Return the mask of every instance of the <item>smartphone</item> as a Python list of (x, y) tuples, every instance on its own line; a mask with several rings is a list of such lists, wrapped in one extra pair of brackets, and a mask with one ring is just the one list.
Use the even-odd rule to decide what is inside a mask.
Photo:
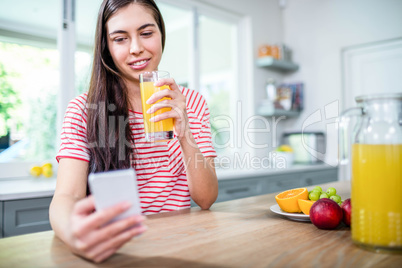
[(95, 173), (91, 173), (89, 176), (89, 186), (95, 200), (95, 206), (96, 210), (103, 210), (116, 204), (125, 201), (132, 203), (130, 209), (112, 219), (108, 224), (115, 221), (126, 218), (133, 215), (141, 215), (141, 210), (137, 185), (137, 176), (133, 168), (128, 169)]

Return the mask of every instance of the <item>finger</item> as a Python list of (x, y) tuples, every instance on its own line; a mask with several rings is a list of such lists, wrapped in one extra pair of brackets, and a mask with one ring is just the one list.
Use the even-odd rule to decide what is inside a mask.
[(119, 220), (106, 226), (99, 230), (96, 234), (97, 237), (105, 238), (106, 239), (114, 236), (122, 232), (131, 228), (134, 228), (142, 226), (142, 224), (145, 219), (146, 218), (140, 215), (134, 215), (136, 216), (132, 216), (125, 219)]
[(176, 119), (178, 117), (176, 112), (172, 110), (173, 111), (168, 111), (161, 114), (159, 114), (153, 117), (151, 117), (149, 121), (152, 122), (157, 122), (161, 121), (165, 119), (172, 118)]
[(154, 83), (155, 86), (160, 87), (164, 85), (168, 85), (172, 91), (180, 90), (178, 86), (173, 78), (162, 78), (164, 79), (160, 79)]
[(147, 230), (147, 227), (144, 225), (140, 225), (138, 226), (132, 227), (125, 230), (113, 236), (101, 243), (99, 243), (94, 247), (92, 248), (90, 252), (87, 253), (88, 258), (94, 259), (95, 258), (100, 255), (104, 252), (108, 251), (111, 249), (116, 249), (116, 250), (123, 246), (123, 245), (132, 239), (132, 238), (141, 234)]
[(92, 257), (99, 254), (100, 250), (96, 251), (97, 245), (101, 244), (102, 242), (106, 241), (124, 231), (131, 228), (141, 226), (143, 222), (146, 218), (140, 215), (136, 215), (112, 223), (91, 232), (89, 232), (85, 239), (85, 245), (83, 241), (77, 245), (82, 251), (86, 251), (95, 252), (90, 256)]
[(73, 211), (74, 214), (87, 215), (91, 214), (94, 211), (95, 207), (94, 197), (91, 195), (86, 198), (79, 200), (75, 205)]
[(145, 102), (148, 104), (152, 104), (164, 98), (168, 98), (170, 99), (174, 98), (174, 95), (171, 90), (167, 89), (162, 89), (164, 90), (158, 91), (152, 94), (150, 98)]
[(88, 223), (94, 224), (94, 225), (99, 227), (111, 221), (112, 219), (126, 211), (131, 207), (131, 203), (127, 201), (124, 201), (112, 206), (105, 209), (92, 214), (87, 218)]
[(160, 101), (151, 106), (146, 112), (150, 114), (154, 113), (159, 110), (163, 108), (172, 108), (173, 106), (172, 101), (170, 100), (165, 100), (167, 99)]
[(150, 118), (151, 123), (152, 122), (156, 122), (169, 118), (174, 118), (177, 122), (182, 121), (187, 121), (186, 119), (186, 115), (183, 111), (183, 110), (176, 106), (169, 105), (171, 106), (168, 106), (172, 108), (172, 110), (164, 112), (165, 113), (158, 114)]
[(103, 252), (95, 257), (94, 259), (93, 257), (93, 261), (96, 263), (100, 263), (107, 259), (112, 255), (118, 250), (117, 248), (113, 248), (108, 250), (104, 252)]
[(117, 216), (122, 213), (129, 209), (132, 205), (128, 202), (122, 202), (120, 203), (115, 205), (104, 210), (100, 211), (96, 211), (96, 212), (91, 214), (87, 217), (83, 219), (82, 220), (82, 224), (80, 230), (76, 230), (75, 234), (78, 236), (81, 236), (86, 234), (93, 230), (97, 229), (101, 226), (104, 225)]

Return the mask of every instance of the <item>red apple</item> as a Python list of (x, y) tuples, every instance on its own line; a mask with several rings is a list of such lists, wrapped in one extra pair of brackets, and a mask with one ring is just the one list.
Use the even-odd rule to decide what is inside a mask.
[(318, 200), (311, 206), (310, 213), (310, 217), (311, 221), (314, 225), (320, 229), (335, 229), (339, 225), (343, 218), (343, 213), (341, 207), (334, 201), (328, 198), (323, 198)]
[(351, 222), (351, 199), (349, 198), (344, 201), (341, 206), (343, 213), (343, 222), (348, 226), (350, 226)]

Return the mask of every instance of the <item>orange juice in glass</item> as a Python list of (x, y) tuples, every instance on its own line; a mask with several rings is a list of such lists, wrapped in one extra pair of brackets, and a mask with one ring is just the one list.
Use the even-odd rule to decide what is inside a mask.
[(352, 189), (351, 193), (352, 207), (351, 229), (353, 241), (363, 247), (373, 248), (377, 250), (385, 249), (398, 251), (402, 251), (402, 144), (353, 144), (352, 149)]
[[(171, 110), (171, 108), (163, 108), (151, 114), (147, 113), (147, 111), (152, 105), (145, 103), (155, 92), (160, 91), (165, 89), (169, 89), (169, 86), (155, 87), (154, 83), (160, 79), (169, 77), (169, 73), (165, 71), (154, 71), (152, 72), (147, 72), (140, 74), (140, 87), (142, 108), (144, 125), (145, 137), (146, 141), (151, 142), (164, 141), (169, 140), (173, 138), (173, 118), (166, 119), (156, 122), (151, 122), (150, 118), (163, 113)], [(164, 98), (158, 101), (158, 102), (163, 100), (168, 98)]]

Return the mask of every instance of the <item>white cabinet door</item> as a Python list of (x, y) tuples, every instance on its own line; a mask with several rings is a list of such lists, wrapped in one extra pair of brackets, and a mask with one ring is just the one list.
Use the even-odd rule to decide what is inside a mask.
[[(343, 110), (356, 106), (355, 97), (357, 96), (384, 93), (402, 93), (402, 37), (394, 39), (345, 48), (342, 55), (343, 59)], [(351, 176), (350, 164), (345, 162), (340, 168), (340, 180), (349, 180)]]
[(356, 105), (355, 100), (355, 96), (380, 93), (389, 93), (402, 92), (402, 38), (383, 41), (357, 46), (350, 47), (343, 50), (343, 78), (344, 82), (343, 95), (343, 109), (349, 108)]

